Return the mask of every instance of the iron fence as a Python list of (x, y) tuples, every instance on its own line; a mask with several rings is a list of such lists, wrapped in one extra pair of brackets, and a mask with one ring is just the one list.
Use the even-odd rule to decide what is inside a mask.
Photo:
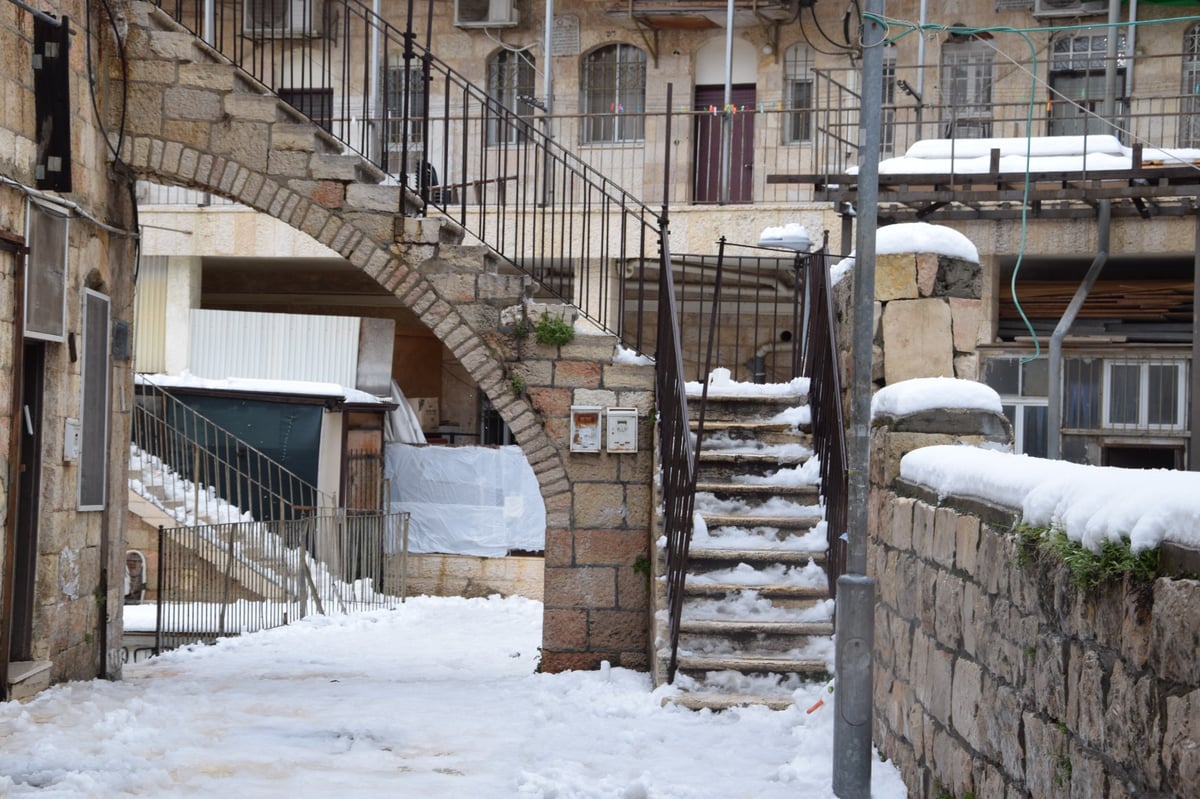
[(404, 599), (408, 513), (344, 512), (265, 522), (244, 522), (159, 529), (155, 653), (179, 646), (281, 626), (311, 614), (342, 614), (391, 606)]

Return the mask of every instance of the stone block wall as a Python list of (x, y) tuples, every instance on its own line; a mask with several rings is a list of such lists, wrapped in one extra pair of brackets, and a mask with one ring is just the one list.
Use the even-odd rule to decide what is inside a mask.
[[(1071, 586), (1069, 571), (1061, 563), (1023, 559), (1012, 527), (1018, 511), (936, 494), (879, 470), (872, 478), (869, 571), (877, 579), (874, 740), (879, 751), (899, 766), (912, 796), (996, 797), (1176, 797), (1194, 795), (1200, 779), (1200, 580), (1161, 577), (1145, 588), (1119, 582), (1083, 594)], [(886, 448), (911, 449), (885, 426), (873, 430), (873, 459), (887, 461)]]
[[(880, 254), (875, 261), (874, 339), (873, 380), (877, 387), (919, 377), (952, 377), (976, 380), (978, 371), (977, 341), (982, 315), (982, 267), (977, 263), (929, 252)], [(839, 322), (838, 339), (847, 345), (853, 340), (850, 328), (853, 272), (849, 277), (835, 285), (834, 294)], [(851, 365), (845, 355), (843, 368), (849, 375)]]
[[(567, 472), (560, 488), (543, 485), (547, 517), (545, 560), (542, 670), (597, 668), (602, 661), (642, 670), (649, 668), (649, 586), (646, 574), (634, 568), (640, 558), (649, 558), (651, 511), (654, 366), (612, 363), (617, 343), (611, 335), (580, 335), (562, 347), (539, 344), (533, 336), (513, 332), (516, 326), (506, 326), (507, 369), (513, 395), (524, 394), (540, 417), (547, 438), (559, 448)], [(637, 453), (573, 452), (569, 450), (571, 405), (637, 408), (638, 417), (638, 449)], [(544, 313), (563, 313), (566, 307), (533, 305), (521, 306), (520, 315), (536, 321)], [(519, 320), (510, 309), (505, 318), (515, 322)]]

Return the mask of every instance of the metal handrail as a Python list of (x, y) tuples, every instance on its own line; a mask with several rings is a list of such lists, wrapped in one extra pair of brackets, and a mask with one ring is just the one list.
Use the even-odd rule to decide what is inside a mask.
[(849, 492), (847, 451), (836, 328), (829, 258), (824, 250), (810, 258), (807, 272), (810, 285), (810, 302), (805, 339), (803, 374), (810, 379), (809, 400), (814, 451), (819, 459), (822, 494), (824, 500), (828, 547), (826, 566), (830, 595), (835, 596), (837, 578), (845, 572), (847, 543), (844, 535), (847, 529)]
[(252, 520), (293, 519), (337, 507), (336, 498), (320, 489), (142, 376), (138, 382), (138, 392), (132, 413), (132, 442), (141, 461), (134, 477), (142, 482), (144, 491), (156, 496), (181, 521), (191, 524), (241, 521), (248, 515)]
[[(640, 329), (625, 331), (623, 298), (627, 270), (656, 253), (659, 218), (635, 197), (552, 139), (547, 129), (507, 107), (430, 52), (433, 1), (408, 0), (403, 30), (377, 15), (361, 0), (227, 0), (211, 5), (212, 17), (205, 18), (205, 4), (155, 0), (161, 9), (335, 137), (342, 144), (404, 184), (424, 213), (435, 211), (450, 217), (509, 263), (543, 283), (551, 294), (577, 306), (582, 314), (638, 352), (643, 351)], [(481, 196), (503, 197), (498, 214), (477, 215), (474, 202)], [(570, 267), (572, 280), (562, 280), (563, 268)], [(416, 20), (418, 5), (423, 6), (424, 20)], [(357, 119), (375, 120), (378, 124), (356, 124)]]

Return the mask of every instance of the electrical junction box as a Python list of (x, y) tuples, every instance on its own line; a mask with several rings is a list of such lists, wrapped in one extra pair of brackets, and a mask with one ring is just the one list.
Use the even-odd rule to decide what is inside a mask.
[(80, 420), (72, 418), (66, 418), (64, 428), (64, 435), (63, 458), (64, 462), (74, 462), (78, 460), (81, 446), (81, 425)]
[(636, 408), (609, 407), (607, 411), (607, 450), (611, 453), (637, 453), (638, 427), (638, 412)]
[(570, 452), (599, 452), (601, 448), (602, 421), (601, 416), (602, 408), (598, 406), (571, 406), (570, 427)]

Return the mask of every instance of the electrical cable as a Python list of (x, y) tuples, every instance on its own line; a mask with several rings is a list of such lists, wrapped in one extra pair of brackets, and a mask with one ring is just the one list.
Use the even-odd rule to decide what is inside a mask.
[[(1131, 26), (1156, 25), (1178, 22), (1196, 22), (1200, 17), (1188, 17), (1088, 25), (1084, 24), (1030, 28), (1017, 28), (1008, 26), (974, 27), (929, 23), (923, 24), (867, 13), (862, 16), (883, 26), (887, 34), (894, 27), (901, 29), (902, 33), (893, 37), (885, 36), (881, 43), (894, 43), (912, 33), (928, 31), (949, 33), (961, 36), (977, 36), (981, 34), (1008, 33), (1020, 36), (1029, 47), (1031, 58), (1031, 82), (1029, 98), (1026, 107), (1026, 146), (1020, 240), (1017, 258), (1010, 281), (1010, 292), (1017, 312), (1034, 342), (1034, 354), (1022, 359), (1020, 363), (1028, 363), (1041, 355), (1040, 342), (1033, 326), (1020, 303), (1016, 288), (1017, 281), (1027, 248), (1029, 195), (1031, 187), (1032, 127), (1035, 98), (1038, 86), (1037, 69), (1037, 50), (1029, 34), (1102, 28), (1127, 28)], [(996, 45), (988, 43), (995, 51), (1001, 52)]]

